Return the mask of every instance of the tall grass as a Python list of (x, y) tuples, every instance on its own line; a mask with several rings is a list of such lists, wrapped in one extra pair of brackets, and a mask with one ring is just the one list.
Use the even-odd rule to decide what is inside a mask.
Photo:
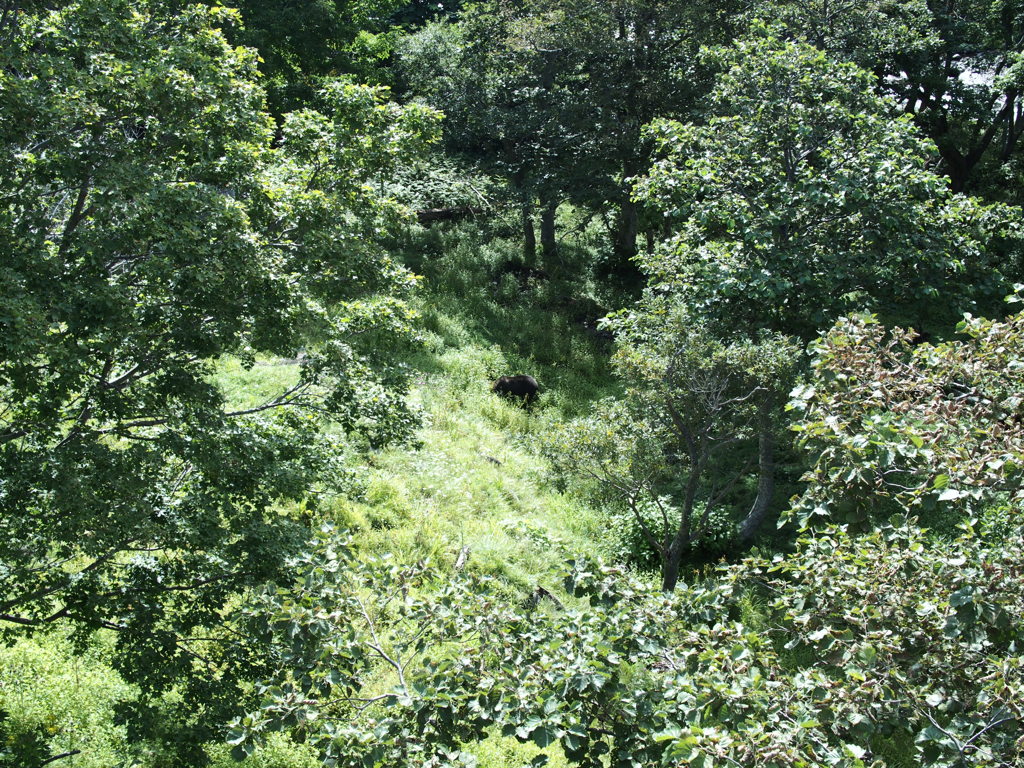
[[(512, 599), (520, 599), (539, 586), (558, 591), (563, 567), (573, 553), (607, 551), (603, 513), (563, 494), (536, 446), (553, 421), (588, 412), (592, 400), (616, 392), (608, 370), (609, 343), (595, 331), (595, 319), (617, 305), (586, 275), (592, 256), (579, 244), (565, 244), (559, 264), (523, 266), (517, 245), (471, 225), (452, 230), (421, 231), (403, 245), (410, 265), (425, 278), (417, 304), (422, 317), (423, 345), (404, 360), (417, 371), (410, 398), (422, 410), (423, 424), (412, 443), (373, 452), (354, 442), (347, 460), (346, 492), (322, 502), (317, 513), (349, 527), (364, 554), (388, 554), (400, 563), (429, 559), (441, 572), (452, 571), (462, 555), (464, 568), (494, 577)], [(133, 693), (113, 670), (103, 644), (76, 661), (68, 641), (56, 634), (41, 640), (28, 640), (0, 652), (0, 727), (8, 738), (43, 739), (52, 750), (79, 749), (74, 766), (136, 765), (140, 768), (160, 765), (160, 756), (128, 744), (123, 727), (114, 724), (114, 710)], [(220, 362), (213, 377), (234, 409), (256, 406), (296, 382), (299, 372), (295, 361), (260, 359), (252, 368), (228, 358)], [(539, 754), (535, 746), (497, 735), (472, 747), (482, 768), (519, 768)], [(319, 763), (310, 749), (279, 736), (241, 765), (253, 768), (311, 768)], [(538, 404), (527, 410), (490, 393), (490, 381), (503, 374), (531, 373), (543, 386)], [(231, 762), (226, 745), (212, 744), (207, 750), (214, 766), (226, 768)], [(566, 765), (556, 746), (547, 750), (552, 768)]]
[[(572, 551), (602, 549), (601, 515), (553, 487), (549, 468), (534, 447), (553, 421), (587, 412), (593, 400), (617, 390), (608, 370), (609, 342), (595, 333), (594, 320), (604, 312), (584, 266), (594, 255), (566, 246), (559, 264), (525, 266), (515, 241), (494, 237), (471, 223), (451, 230), (425, 230), (403, 245), (411, 267), (425, 277), (418, 301), (425, 344), (409, 361), (419, 372), (413, 397), (423, 408), (424, 423), (416, 450), (402, 447), (355, 459), (354, 471), (361, 476), (354, 494), (334, 500), (333, 514), (359, 531), (358, 540), (368, 549), (401, 557), (432, 557), (447, 565), (468, 548), (469, 566), (505, 579), (511, 588), (530, 588), (553, 577)], [(532, 374), (542, 385), (538, 404), (528, 410), (492, 395), (489, 383), (501, 374)]]

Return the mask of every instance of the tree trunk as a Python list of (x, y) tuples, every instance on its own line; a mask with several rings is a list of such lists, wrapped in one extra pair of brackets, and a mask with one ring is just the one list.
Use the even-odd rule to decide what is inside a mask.
[(557, 203), (553, 202), (547, 202), (542, 209), (541, 218), (541, 251), (545, 266), (553, 264), (557, 256), (557, 245), (556, 238), (555, 219), (557, 208)]
[(522, 216), (523, 237), (524, 239), (523, 248), (524, 260), (526, 264), (532, 266), (536, 265), (537, 257), (537, 245), (532, 213), (533, 213), (532, 205), (529, 201), (524, 201), (521, 208)]
[(668, 551), (662, 569), (662, 590), (666, 592), (673, 592), (677, 584), (681, 563), (684, 552), (683, 548), (673, 545)]
[(940, 145), (940, 154), (945, 164), (945, 168), (946, 174), (950, 180), (950, 188), (955, 193), (960, 193), (965, 190), (970, 173), (967, 160), (956, 148), (950, 147), (943, 151)]
[(637, 204), (627, 197), (620, 205), (619, 218), (614, 236), (614, 242), (613, 246), (615, 255), (624, 263), (634, 258), (637, 254), (638, 216)]
[(748, 545), (751, 541), (765, 518), (771, 502), (774, 490), (774, 439), (771, 428), (771, 404), (767, 402), (761, 405), (759, 444), (759, 472), (757, 494), (750, 510), (740, 526), (739, 539), (742, 544)]

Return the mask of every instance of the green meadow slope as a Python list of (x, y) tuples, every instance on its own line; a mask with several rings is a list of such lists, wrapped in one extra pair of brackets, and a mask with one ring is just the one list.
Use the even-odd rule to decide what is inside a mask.
[[(586, 412), (591, 401), (614, 392), (607, 367), (610, 342), (594, 330), (597, 316), (611, 307), (609, 297), (580, 295), (579, 275), (570, 257), (583, 251), (565, 247), (565, 262), (544, 270), (523, 268), (513, 245), (472, 228), (458, 232), (422, 231), (415, 242), (403, 244), (416, 271), (424, 277), (419, 299), (423, 344), (405, 361), (413, 370), (412, 400), (421, 413), (422, 424), (409, 444), (374, 450), (348, 438), (341, 491), (321, 495), (314, 509), (282, 509), (282, 514), (311, 515), (349, 529), (359, 550), (368, 555), (387, 555), (399, 562), (429, 561), (442, 573), (464, 568), (494, 577), (511, 600), (526, 600), (539, 587), (560, 594), (563, 566), (577, 551), (611, 555), (617, 546), (601, 512), (569, 493), (538, 451), (538, 443), (553, 422)], [(133, 693), (111, 667), (112, 639), (101, 635), (75, 641), (67, 628), (58, 627), (4, 649), (0, 672), (0, 709), (8, 714), (3, 726), (14, 761), (72, 752), (75, 766), (137, 765), (141, 768), (166, 764), (159, 751), (134, 742), (117, 718), (118, 705)], [(261, 359), (250, 369), (231, 359), (222, 361), (216, 376), (233, 406), (250, 408), (298, 377), (298, 361)], [(258, 768), (280, 768), (318, 765), (312, 750), (277, 736), (243, 764)], [(475, 748), (482, 768), (511, 768), (529, 762), (539, 751), (532, 745), (497, 736)], [(539, 403), (528, 411), (489, 392), (489, 384), (497, 375), (531, 373), (543, 385)], [(225, 744), (208, 744), (207, 751), (216, 766), (235, 765)], [(549, 749), (552, 766), (561, 766), (561, 758)]]

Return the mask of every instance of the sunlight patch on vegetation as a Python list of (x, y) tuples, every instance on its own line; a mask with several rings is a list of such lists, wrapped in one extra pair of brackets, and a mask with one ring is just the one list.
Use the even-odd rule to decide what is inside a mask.
[(110, 649), (104, 647), (103, 637), (91, 642), (83, 653), (78, 653), (66, 637), (58, 632), (20, 640), (11, 646), (0, 648), (0, 711), (5, 715), (0, 721), (0, 742), (6, 742), (6, 747), (26, 761), (20, 765), (29, 765), (34, 758), (41, 762), (49, 754), (75, 753), (74, 765), (83, 768), (108, 768), (126, 758), (126, 728), (114, 722), (115, 705), (133, 695), (134, 689), (122, 681), (110, 667)]
[(299, 380), (299, 364), (294, 360), (267, 357), (259, 358), (252, 367), (246, 366), (239, 358), (229, 357), (218, 361), (216, 372), (211, 377), (211, 381), (221, 389), (226, 399), (226, 405), (229, 410), (241, 410), (257, 407), (271, 400), (282, 392), (295, 385)]

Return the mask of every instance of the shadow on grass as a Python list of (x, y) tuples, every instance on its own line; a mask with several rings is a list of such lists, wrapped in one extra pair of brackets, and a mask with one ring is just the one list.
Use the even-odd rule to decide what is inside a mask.
[(594, 266), (601, 258), (592, 247), (562, 243), (557, 264), (525, 265), (517, 241), (491, 236), (473, 224), (464, 224), (444, 229), (420, 230), (403, 247), (408, 265), (425, 279), (419, 303), (426, 345), (407, 361), (426, 375), (441, 375), (452, 379), (451, 385), (479, 389), (500, 375), (524, 373), (535, 376), (542, 386), (542, 407), (556, 407), (566, 419), (589, 410), (593, 401), (619, 391), (610, 371), (611, 336), (598, 328), (598, 318), (633, 301), (635, 286), (620, 286), (596, 279)]

